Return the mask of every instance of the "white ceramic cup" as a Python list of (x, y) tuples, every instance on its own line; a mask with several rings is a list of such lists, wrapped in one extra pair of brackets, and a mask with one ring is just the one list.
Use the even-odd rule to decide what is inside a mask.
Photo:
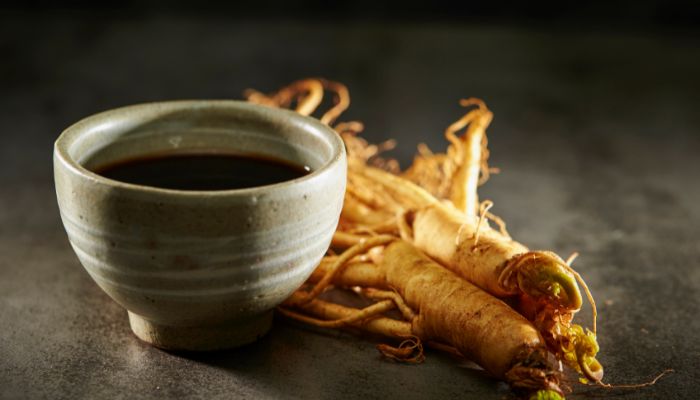
[[(316, 120), (287, 111), (236, 101), (202, 101), (163, 102), (130, 106), (101, 113), (84, 119), (65, 130), (54, 146), (54, 175), (59, 208), (71, 244), (86, 271), (108, 295), (127, 310), (132, 329), (139, 338), (161, 348), (187, 350), (209, 350), (232, 347), (251, 342), (268, 330), (272, 321), (272, 310), (304, 282), (327, 250), (341, 211), (346, 181), (346, 157), (343, 142), (333, 130)], [(167, 152), (193, 153), (211, 151), (261, 154), (312, 167), (312, 172), (306, 176), (276, 184), (245, 189), (214, 191), (184, 191), (137, 185), (108, 179), (91, 171), (104, 165), (130, 158)]]

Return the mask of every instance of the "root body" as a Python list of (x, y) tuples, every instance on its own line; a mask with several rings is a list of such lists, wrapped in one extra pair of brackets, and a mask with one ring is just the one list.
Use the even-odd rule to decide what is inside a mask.
[(413, 332), (423, 340), (433, 340), (452, 345), (463, 355), (473, 360), (495, 376), (503, 378), (512, 367), (537, 349), (545, 350), (543, 339), (530, 322), (501, 301), (439, 266), (424, 256), (408, 243), (397, 240), (386, 248), (380, 266), (387, 273), (387, 282), (399, 292), (409, 306), (419, 314), (412, 322)]

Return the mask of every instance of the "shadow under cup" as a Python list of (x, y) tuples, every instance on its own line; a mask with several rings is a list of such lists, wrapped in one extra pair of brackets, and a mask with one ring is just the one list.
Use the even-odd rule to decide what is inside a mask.
[[(71, 244), (82, 264), (99, 286), (114, 300), (128, 310), (132, 331), (142, 339), (163, 349), (206, 350), (232, 347), (253, 341), (269, 329), (272, 319), (272, 310), (304, 282), (328, 248), (341, 211), (346, 179), (346, 159), (342, 140), (331, 129), (317, 121), (291, 112), (234, 101), (180, 101), (137, 105), (105, 112), (85, 119), (66, 129), (55, 143), (54, 170), (57, 195), (61, 216)], [(90, 171), (116, 162), (156, 154), (213, 152), (259, 154), (311, 167), (312, 172), (306, 176), (272, 185), (233, 190), (211, 191), (182, 191), (130, 184), (105, 178)]]

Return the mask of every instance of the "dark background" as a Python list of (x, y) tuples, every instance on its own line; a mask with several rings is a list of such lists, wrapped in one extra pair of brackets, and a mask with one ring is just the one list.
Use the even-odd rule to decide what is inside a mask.
[[(395, 2), (231, 2), (223, 6), (211, 1), (188, 2), (126, 1), (95, 4), (88, 2), (30, 2), (0, 5), (0, 315), (0, 398), (190, 397), (313, 398), (503, 398), (508, 392), (504, 385), (433, 351), (422, 366), (403, 366), (380, 360), (370, 341), (343, 334), (314, 332), (281, 319), (262, 341), (239, 350), (203, 355), (173, 355), (143, 345), (130, 333), (125, 312), (107, 298), (81, 268), (66, 239), (55, 202), (51, 164), (52, 143), (65, 127), (91, 113), (138, 102), (188, 98), (239, 98), (246, 87), (270, 91), (299, 78), (319, 75), (348, 84), (353, 106), (340, 120), (362, 119), (369, 140), (398, 139), (400, 148), (393, 153), (407, 166), (418, 142), (427, 142), (434, 150), (444, 149), (443, 129), (463, 113), (456, 101), (473, 95), (484, 99), (496, 115), (489, 134), (493, 165), (503, 168), (479, 193), (497, 204), (493, 210), (507, 220), (512, 235), (532, 248), (551, 249), (565, 256), (575, 249), (582, 253), (576, 264), (598, 301), (600, 354), (609, 383), (643, 382), (667, 367), (676, 371), (655, 386), (637, 391), (592, 391), (577, 386), (575, 397), (613, 395), (617, 398), (694, 398), (698, 380), (700, 289), (700, 112), (700, 10), (692, 1), (593, 2), (582, 5), (520, 2), (472, 3), (433, 2), (426, 8)], [(590, 309), (583, 309), (579, 321), (589, 321)]]

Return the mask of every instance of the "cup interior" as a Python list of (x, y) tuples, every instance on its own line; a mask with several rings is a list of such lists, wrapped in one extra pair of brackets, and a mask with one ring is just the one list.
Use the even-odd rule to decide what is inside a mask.
[(258, 106), (236, 101), (176, 101), (151, 105), (140, 105), (127, 107), (99, 114), (80, 123), (84, 126), (70, 128), (63, 138), (68, 158), (80, 167), (92, 172), (112, 163), (148, 156), (181, 153), (219, 153), (245, 155), (258, 155), (280, 159), (301, 166), (308, 166), (312, 171), (317, 171), (338, 156), (338, 142), (317, 126), (317, 122), (287, 111)]

